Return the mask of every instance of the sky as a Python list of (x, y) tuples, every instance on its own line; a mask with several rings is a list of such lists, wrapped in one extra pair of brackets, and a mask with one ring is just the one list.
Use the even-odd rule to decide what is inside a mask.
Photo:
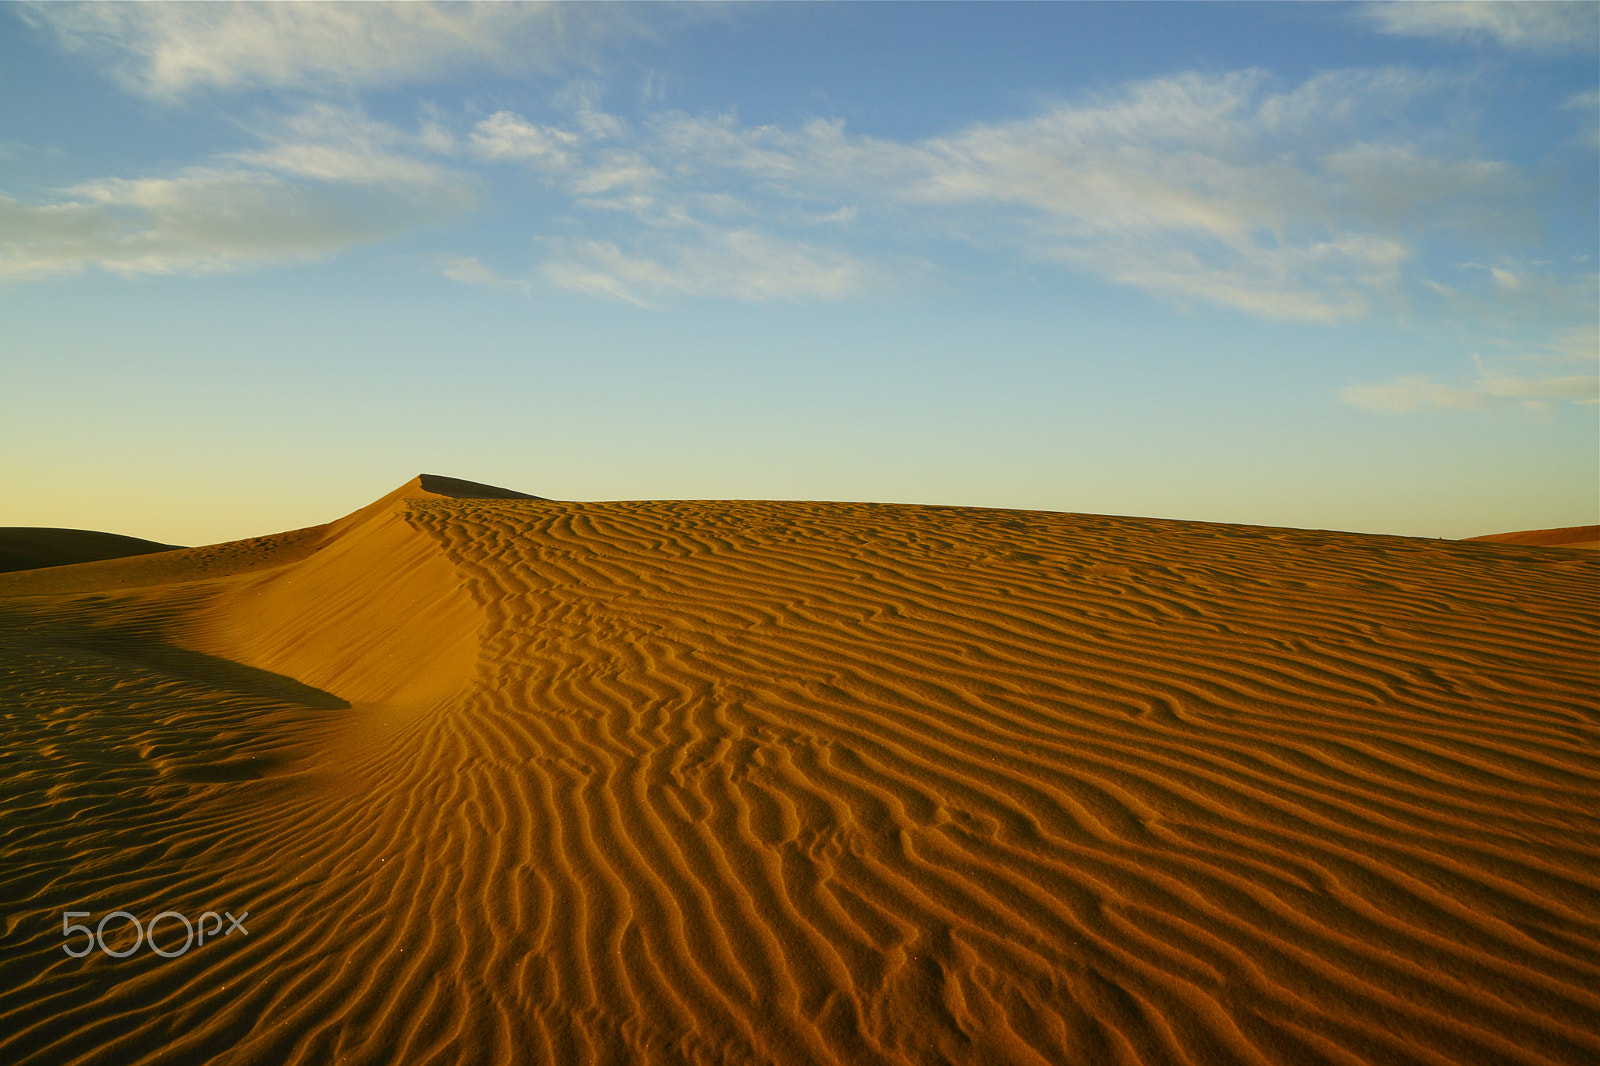
[(3, 4), (0, 16), (0, 525), (91, 528), (186, 545), (235, 539), (333, 520), (427, 471), (561, 499), (811, 499), (1021, 508), (1442, 537), (1600, 522), (1597, 260), (1600, 256), (1600, 3), (536, 4)]

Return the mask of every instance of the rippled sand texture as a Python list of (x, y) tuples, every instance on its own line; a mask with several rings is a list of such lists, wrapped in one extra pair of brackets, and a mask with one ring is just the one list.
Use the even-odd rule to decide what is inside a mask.
[[(445, 483), (417, 481), (340, 523), (268, 539), (0, 577), (4, 950), (0, 967), (0, 1060), (28, 1063), (492, 1063), (1572, 1064), (1600, 1062), (1600, 563), (1594, 552), (1066, 514), (855, 504), (716, 502), (577, 503), (461, 498)], [(60, 913), (226, 909), (250, 928), (173, 959), (64, 956)]]

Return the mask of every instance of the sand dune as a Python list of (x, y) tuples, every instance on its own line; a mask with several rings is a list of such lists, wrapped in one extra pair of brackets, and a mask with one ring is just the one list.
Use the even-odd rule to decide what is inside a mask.
[(1551, 546), (1592, 549), (1600, 548), (1600, 525), (1583, 526), (1521, 531), (1468, 538), (1471, 542), (1485, 542), (1524, 545)]
[[(491, 1063), (1568, 1064), (1600, 1062), (1600, 558), (1512, 546), (1071, 514), (840, 503), (556, 502), (425, 476), (336, 523), (254, 540), (0, 576), (4, 950), (0, 963), (0, 1061), (23, 1063)], [(248, 912), (247, 928), (176, 957), (63, 954), (63, 911)], [(132, 944), (131, 926), (113, 924), (108, 946)]]
[(109, 533), (72, 529), (29, 527), (0, 527), (0, 573), (56, 566), (174, 550), (177, 546)]

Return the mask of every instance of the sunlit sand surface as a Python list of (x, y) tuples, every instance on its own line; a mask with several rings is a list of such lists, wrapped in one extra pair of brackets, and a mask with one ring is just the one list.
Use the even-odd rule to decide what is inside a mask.
[[(231, 543), (0, 575), (0, 902), (0, 1061), (11, 1063), (463, 1063), (1592, 1064), (1600, 1051), (1600, 558), (1571, 546), (1434, 540), (1072, 514), (841, 503), (553, 502), (426, 476), (332, 525)], [(172, 957), (64, 954), (63, 913), (248, 912), (247, 928)], [(134, 942), (130, 924), (105, 928), (113, 951)]]
[(1558, 546), (1593, 549), (1600, 548), (1600, 526), (1584, 526), (1522, 531), (1469, 538), (1469, 542), (1489, 542), (1526, 545)]

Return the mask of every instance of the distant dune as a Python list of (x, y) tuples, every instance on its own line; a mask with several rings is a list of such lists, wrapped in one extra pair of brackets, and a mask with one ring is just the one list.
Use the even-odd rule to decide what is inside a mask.
[[(0, 575), (0, 1061), (26, 1064), (280, 1063), (1588, 1064), (1600, 1061), (1600, 558), (1479, 543), (971, 507), (721, 501), (563, 503), (427, 474), (333, 524), (204, 547)], [(145, 946), (83, 956), (84, 934), (112, 912), (243, 915), (245, 928), (165, 959)], [(118, 916), (102, 928), (110, 951), (135, 947), (132, 924)], [(157, 945), (175, 952), (185, 941), (177, 917), (161, 924)]]
[(1466, 539), (1475, 542), (1487, 542), (1511, 544), (1593, 549), (1600, 548), (1600, 525), (1583, 526), (1523, 531), (1480, 536)]
[(33, 527), (0, 527), (0, 573), (63, 565), (174, 550), (177, 546), (109, 533), (72, 529)]

